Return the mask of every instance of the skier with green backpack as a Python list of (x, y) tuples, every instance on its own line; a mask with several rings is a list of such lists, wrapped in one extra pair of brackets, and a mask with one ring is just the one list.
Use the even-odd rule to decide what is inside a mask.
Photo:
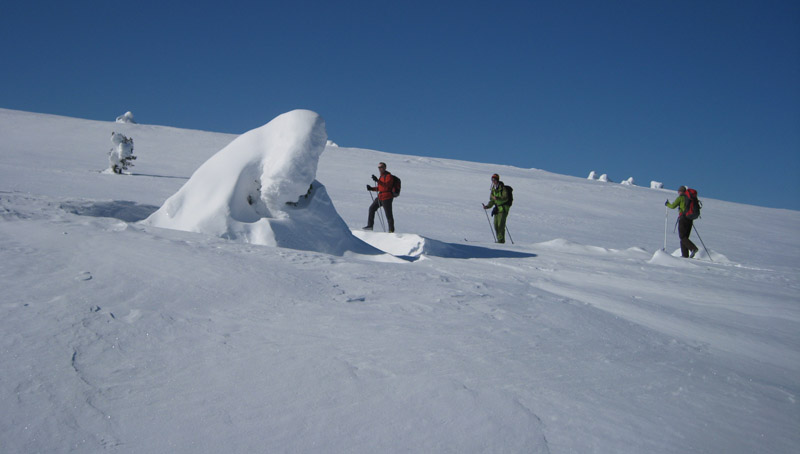
[(666, 207), (672, 209), (679, 207), (678, 230), (682, 257), (687, 258), (693, 258), (698, 251), (697, 247), (689, 238), (691, 232), (693, 227), (693, 221), (700, 217), (700, 212), (701, 204), (697, 197), (697, 191), (693, 189), (682, 186), (678, 189), (678, 196), (671, 204), (668, 199), (665, 203)]
[(490, 193), (490, 200), (488, 204), (483, 204), (484, 210), (492, 208), (492, 216), (494, 216), (494, 225), (497, 243), (505, 243), (505, 239), (506, 223), (510, 208), (513, 203), (513, 188), (507, 186), (499, 179), (499, 174), (493, 174), (491, 178), (492, 182)]

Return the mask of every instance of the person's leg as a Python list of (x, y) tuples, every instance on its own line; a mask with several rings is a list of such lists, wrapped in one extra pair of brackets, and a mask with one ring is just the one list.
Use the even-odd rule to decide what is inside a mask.
[(688, 226), (686, 235), (684, 239), (686, 246), (690, 253), (688, 257), (693, 258), (698, 250), (698, 248), (689, 238), (692, 230), (693, 224), (693, 220), (687, 220)]
[(375, 198), (369, 208), (368, 218), (368, 222), (366, 228), (370, 229), (374, 227), (374, 222), (375, 214), (378, 209), (380, 205), (379, 199)]
[(688, 245), (692, 243), (688, 238), (692, 225), (691, 220), (686, 219), (684, 216), (679, 219), (679, 224), (678, 228), (680, 243), (681, 253), (682, 257), (687, 258), (689, 257), (690, 251), (692, 248)]
[(495, 216), (495, 226), (497, 241), (499, 243), (505, 243), (505, 231), (506, 219), (509, 212), (498, 210), (498, 212)]
[(394, 232), (395, 227), (394, 226), (393, 209), (392, 207), (393, 203), (393, 199), (388, 199), (381, 202), (385, 212), (388, 224), (389, 231), (390, 233)]

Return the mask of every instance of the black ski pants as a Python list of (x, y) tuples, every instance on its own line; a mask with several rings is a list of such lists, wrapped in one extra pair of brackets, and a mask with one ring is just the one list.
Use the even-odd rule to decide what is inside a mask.
[(678, 230), (682, 257), (687, 258), (690, 256), (690, 252), (697, 251), (698, 249), (696, 245), (689, 239), (693, 226), (693, 220), (689, 219), (684, 216), (680, 216), (678, 223)]
[(377, 198), (375, 198), (369, 209), (368, 221), (367, 225), (371, 227), (374, 225), (374, 220), (375, 214), (381, 206), (383, 207), (385, 212), (388, 223), (389, 231), (394, 233), (394, 221), (392, 207), (393, 197), (382, 201)]

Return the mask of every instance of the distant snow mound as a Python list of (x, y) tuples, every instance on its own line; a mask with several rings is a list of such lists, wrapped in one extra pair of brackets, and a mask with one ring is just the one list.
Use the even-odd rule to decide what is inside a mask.
[(122, 115), (117, 117), (116, 120), (117, 123), (127, 123), (136, 124), (133, 113), (131, 111), (127, 111), (126, 113)]
[(626, 180), (624, 180), (620, 183), (623, 185), (629, 186), (633, 186), (635, 185), (635, 181), (633, 177), (631, 177)]
[(650, 186), (651, 189), (663, 189), (663, 183), (655, 181), (651, 181)]
[(591, 180), (595, 180), (597, 177), (597, 175), (595, 171), (591, 171), (588, 176), (587, 179)]
[(370, 254), (381, 253), (354, 237), (335, 209), (324, 186), (315, 179), (320, 156), (325, 148), (327, 137), (324, 120), (317, 113), (306, 110), (294, 110), (277, 117), (265, 125), (241, 135), (198, 168), (187, 183), (158, 210), (142, 223), (163, 228), (210, 234), (232, 240), (256, 244), (322, 252), (340, 256), (348, 251)]
[(598, 181), (604, 182), (608, 182), (610, 181), (607, 175), (608, 174), (602, 174), (598, 179)]
[(337, 148), (340, 146), (334, 142), (330, 140), (327, 140), (326, 145), (328, 147), (332, 147)]

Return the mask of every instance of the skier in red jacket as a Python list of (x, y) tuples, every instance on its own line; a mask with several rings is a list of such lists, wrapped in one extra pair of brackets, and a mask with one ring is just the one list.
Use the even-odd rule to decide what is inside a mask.
[(394, 233), (394, 221), (392, 209), (394, 181), (394, 177), (386, 169), (386, 163), (380, 162), (378, 166), (380, 177), (372, 176), (373, 181), (377, 182), (376, 186), (367, 185), (367, 191), (378, 191), (378, 197), (374, 199), (369, 209), (368, 222), (363, 230), (373, 230), (375, 213), (380, 207), (384, 208), (390, 233)]

